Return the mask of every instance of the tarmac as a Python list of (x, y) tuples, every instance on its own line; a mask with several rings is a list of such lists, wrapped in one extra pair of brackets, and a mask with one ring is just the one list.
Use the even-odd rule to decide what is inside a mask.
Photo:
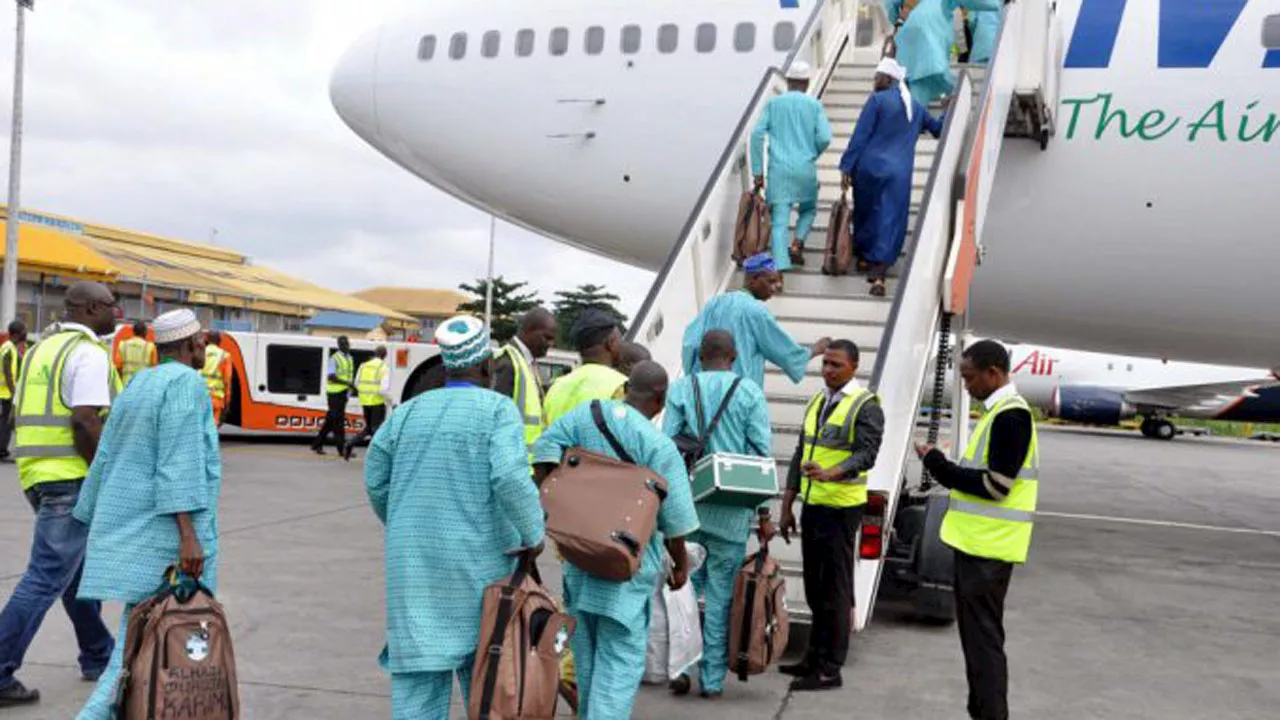
[[(1166, 443), (1111, 431), (1055, 430), (1042, 433), (1041, 517), (1037, 523), (1030, 562), (1015, 572), (1006, 613), (1013, 717), (1046, 719), (1275, 719), (1280, 709), (1280, 445), (1186, 437)], [(388, 680), (374, 664), (383, 636), (382, 532), (364, 497), (360, 463), (315, 457), (302, 444), (224, 443), (221, 598), (232, 620), (245, 719), (345, 720), (390, 717)], [(784, 677), (772, 672), (741, 684), (731, 677), (723, 699), (671, 698), (664, 688), (643, 688), (633, 717), (665, 720), (882, 718), (963, 720), (966, 688), (955, 626), (924, 626), (881, 612), (855, 640), (843, 690), (814, 694), (790, 694)], [(74, 636), (60, 606), (54, 606), (18, 676), (43, 693), (40, 705), (0, 711), (0, 720), (63, 720), (74, 717), (92, 687), (78, 679)], [(0, 597), (7, 598), (25, 566), (32, 518), (10, 464), (0, 471)], [(550, 561), (543, 559), (545, 578), (552, 588), (560, 584)], [(112, 629), (118, 625), (119, 606), (110, 605), (105, 613)]]

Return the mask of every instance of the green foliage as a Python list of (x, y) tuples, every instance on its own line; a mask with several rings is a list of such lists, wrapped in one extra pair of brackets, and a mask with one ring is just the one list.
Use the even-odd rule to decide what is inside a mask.
[(629, 318), (618, 310), (615, 304), (621, 301), (620, 297), (610, 292), (603, 286), (591, 284), (584, 284), (573, 290), (557, 292), (554, 306), (558, 327), (557, 347), (573, 349), (571, 334), (572, 327), (582, 312), (590, 308), (597, 308), (616, 318), (621, 326)]
[[(502, 275), (494, 278), (492, 313), (493, 317), (492, 336), (499, 344), (508, 341), (516, 334), (518, 317), (541, 304), (536, 291), (522, 292), (528, 286), (528, 282), (507, 282)], [(483, 319), (485, 315), (487, 282), (483, 277), (472, 284), (462, 284), (458, 287), (463, 291), (472, 295), (474, 299), (458, 306), (458, 311), (471, 314)]]

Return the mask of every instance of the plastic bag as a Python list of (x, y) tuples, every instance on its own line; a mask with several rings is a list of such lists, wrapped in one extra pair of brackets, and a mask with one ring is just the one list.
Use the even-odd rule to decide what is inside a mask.
[[(691, 581), (675, 592), (666, 586), (672, 560), (664, 554), (664, 565), (654, 592), (643, 682), (650, 684), (664, 684), (686, 673), (702, 659), (703, 642), (698, 600)], [(701, 545), (690, 543), (686, 546), (689, 559), (691, 577), (705, 561), (706, 551)]]

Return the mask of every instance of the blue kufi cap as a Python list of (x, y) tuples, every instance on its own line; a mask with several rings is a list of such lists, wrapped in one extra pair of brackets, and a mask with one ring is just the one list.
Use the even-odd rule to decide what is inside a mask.
[(746, 259), (744, 263), (744, 269), (747, 274), (757, 274), (777, 271), (777, 265), (773, 257), (770, 253), (760, 253)]

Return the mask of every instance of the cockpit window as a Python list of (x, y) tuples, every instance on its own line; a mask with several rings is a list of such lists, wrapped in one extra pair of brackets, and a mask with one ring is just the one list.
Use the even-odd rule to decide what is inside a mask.
[(639, 25), (627, 25), (622, 29), (621, 38), (621, 49), (624, 54), (634, 54), (640, 51), (642, 39), (642, 31)]
[(454, 33), (450, 41), (449, 55), (452, 60), (460, 60), (465, 57), (467, 48), (467, 34), (463, 32)]
[(569, 42), (569, 32), (567, 28), (559, 27), (552, 30), (550, 36), (550, 53), (554, 56), (562, 56), (567, 53)]
[(697, 26), (695, 42), (696, 50), (700, 53), (709, 53), (714, 52), (716, 46), (717, 36), (717, 28), (715, 24), (709, 23), (704, 23)]
[(516, 54), (520, 57), (528, 57), (533, 53), (535, 45), (536, 37), (535, 31), (531, 29), (523, 29), (518, 32), (516, 36)]
[(744, 53), (753, 51), (756, 43), (756, 27), (754, 23), (744, 22), (736, 25), (734, 36), (734, 46), (736, 51)]
[(796, 27), (794, 23), (790, 22), (781, 22), (776, 25), (774, 31), (774, 47), (777, 52), (788, 52), (793, 48), (796, 38)]
[(484, 58), (494, 58), (499, 54), (500, 48), (500, 35), (499, 31), (493, 30), (485, 33), (482, 39), (481, 53)]
[(585, 37), (585, 50), (588, 55), (598, 55), (603, 51), (605, 40), (605, 31), (603, 27), (597, 26), (588, 27)]
[(435, 35), (429, 35), (421, 38), (418, 49), (418, 58), (422, 61), (428, 61), (433, 59), (435, 52), (437, 43), (437, 39)]
[(674, 24), (664, 24), (659, 27), (658, 34), (658, 47), (659, 51), (665, 54), (669, 54), (675, 52), (678, 46), (679, 32), (679, 27)]

